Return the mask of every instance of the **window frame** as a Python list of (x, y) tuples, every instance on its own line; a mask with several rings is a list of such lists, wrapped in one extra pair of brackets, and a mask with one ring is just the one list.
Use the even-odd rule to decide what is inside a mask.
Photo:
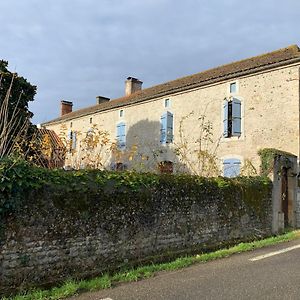
[[(163, 145), (170, 144), (174, 142), (174, 114), (168, 110), (161, 115), (160, 122), (160, 143)], [(172, 128), (171, 129), (171, 130), (168, 129)], [(171, 127), (170, 125), (171, 122)]]
[(171, 99), (169, 98), (165, 98), (167, 99), (164, 99), (163, 105), (164, 103), (164, 108), (170, 108), (171, 106)]
[[(222, 173), (223, 177), (230, 178), (234, 178), (240, 176), (241, 176), (241, 171), (243, 163), (243, 160), (241, 156), (233, 155), (227, 155), (221, 159), (222, 167), (221, 165)], [(225, 166), (225, 165), (229, 165), (227, 164), (231, 165), (230, 169), (231, 168), (235, 166), (238, 166), (238, 173), (235, 172), (234, 176), (226, 176), (226, 172), (228, 172), (228, 168), (226, 171)]]
[(73, 130), (70, 129), (68, 132), (67, 140), (68, 142), (69, 153), (76, 149), (77, 145), (77, 132)]
[[(231, 81), (230, 83), (229, 81), (228, 88), (228, 94), (231, 95), (237, 95), (239, 92), (239, 85), (238, 81)], [(231, 89), (232, 85), (235, 85), (235, 91), (232, 91)]]
[[(116, 134), (117, 148), (120, 150), (125, 150), (126, 148), (126, 123), (124, 121), (120, 121), (122, 122), (117, 123), (116, 128)], [(119, 135), (118, 128), (122, 128), (120, 127), (124, 127), (124, 133)], [(120, 144), (120, 137), (123, 137), (123, 142), (122, 140)]]
[[(221, 104), (221, 135), (221, 139), (222, 141), (243, 140), (244, 138), (244, 101), (242, 97), (236, 96), (235, 97), (231, 96), (229, 97), (225, 97)], [(238, 107), (239, 115), (234, 118), (233, 117), (233, 110), (236, 114), (237, 105), (234, 109), (232, 107), (231, 124), (232, 128), (235, 120), (235, 129), (236, 131), (232, 133), (234, 134), (227, 133), (228, 127), (230, 126), (225, 127), (225, 121), (226, 119), (228, 123), (228, 117), (230, 116), (225, 117), (226, 110), (225, 108), (225, 104), (231, 102), (235, 102), (235, 104), (240, 106)]]

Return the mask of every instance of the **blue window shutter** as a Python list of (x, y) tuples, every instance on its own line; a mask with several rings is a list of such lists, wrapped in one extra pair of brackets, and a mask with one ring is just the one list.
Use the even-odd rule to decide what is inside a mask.
[(126, 144), (126, 130), (124, 122), (121, 127), (121, 147), (124, 148)]
[(226, 99), (223, 104), (223, 133), (224, 137), (228, 137), (228, 102)]
[(166, 143), (167, 139), (167, 114), (163, 114), (161, 117), (161, 124), (160, 141), (162, 143)]
[(167, 119), (166, 124), (167, 124), (166, 128), (167, 126), (166, 142), (168, 143), (172, 143), (173, 141), (173, 114), (169, 112), (167, 112)]
[(76, 149), (77, 138), (76, 133), (77, 132), (73, 132), (72, 135), (72, 149)]
[(241, 163), (239, 159), (235, 159), (234, 158), (230, 159), (225, 159), (223, 162), (223, 171), (224, 177), (227, 177), (232, 178), (240, 175), (240, 167)]
[(232, 135), (235, 136), (240, 136), (241, 134), (241, 101), (235, 98), (234, 98), (232, 102)]
[(125, 148), (126, 144), (126, 128), (125, 123), (119, 123), (117, 126), (117, 137), (118, 147), (121, 149)]

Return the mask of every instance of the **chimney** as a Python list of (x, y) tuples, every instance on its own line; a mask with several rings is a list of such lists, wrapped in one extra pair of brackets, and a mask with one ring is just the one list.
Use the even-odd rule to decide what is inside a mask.
[(125, 94), (126, 96), (131, 95), (131, 94), (136, 92), (142, 90), (142, 84), (143, 82), (137, 79), (132, 77), (128, 77), (126, 81), (125, 82)]
[(96, 96), (96, 103), (99, 104), (107, 102), (111, 99), (106, 97), (100, 96)]
[(69, 101), (61, 100), (61, 116), (63, 116), (64, 115), (72, 112), (72, 109), (73, 103)]

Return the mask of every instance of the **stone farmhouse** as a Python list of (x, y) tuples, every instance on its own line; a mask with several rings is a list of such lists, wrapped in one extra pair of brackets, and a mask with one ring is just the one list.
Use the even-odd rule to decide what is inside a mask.
[[(111, 100), (105, 97), (98, 96), (96, 105), (72, 112), (72, 102), (61, 100), (61, 116), (42, 125), (42, 127), (54, 131), (59, 135), (64, 131), (70, 147), (65, 164), (77, 168), (85, 166), (87, 155), (90, 160), (101, 160), (101, 167), (120, 169), (155, 170), (162, 172), (179, 172), (183, 170), (197, 174), (200, 168), (208, 173), (216, 168), (211, 159), (216, 156), (216, 163), (221, 175), (232, 177), (240, 174), (244, 171), (254, 173), (259, 170), (260, 162), (258, 151), (264, 148), (274, 148), (291, 153), (299, 157), (300, 148), (299, 141), (300, 109), (299, 102), (300, 88), (299, 83), (300, 51), (297, 45), (292, 46), (254, 57), (224, 65), (189, 76), (184, 77), (148, 88), (142, 90), (142, 81), (129, 76), (125, 83), (125, 96)], [(87, 137), (94, 141), (98, 150), (93, 149), (94, 158), (87, 154), (91, 146), (82, 147), (82, 143)], [(114, 150), (108, 140), (116, 142)], [(92, 137), (96, 130), (100, 138)]]

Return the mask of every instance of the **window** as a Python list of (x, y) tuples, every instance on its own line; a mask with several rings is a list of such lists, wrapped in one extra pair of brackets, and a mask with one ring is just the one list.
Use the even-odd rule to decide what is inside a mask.
[(77, 137), (76, 132), (71, 130), (69, 130), (68, 135), (68, 139), (69, 151), (76, 149)]
[(123, 117), (124, 115), (124, 110), (120, 110), (119, 113), (119, 117)]
[(172, 143), (173, 141), (173, 114), (169, 112), (165, 112), (161, 117), (161, 125), (160, 138), (160, 142), (163, 143)]
[(170, 100), (171, 99), (165, 99), (164, 102), (164, 107), (168, 108), (169, 106), (170, 108), (170, 103), (171, 105)]
[(233, 99), (229, 101), (225, 100), (223, 106), (223, 111), (224, 115), (223, 120), (223, 133), (224, 137), (231, 137), (235, 136), (239, 137), (241, 134), (241, 101), (235, 98), (233, 98)]
[(124, 149), (126, 145), (126, 127), (125, 123), (122, 122), (117, 125), (117, 145), (119, 149)]
[(232, 94), (237, 92), (237, 85), (235, 81), (234, 83), (230, 83), (230, 93)]
[(91, 125), (93, 121), (92, 116), (89, 120), (89, 122)]
[(118, 171), (123, 171), (127, 170), (127, 165), (123, 163), (119, 162), (115, 163), (112, 163), (111, 166), (111, 170)]
[(241, 163), (239, 159), (231, 158), (229, 159), (227, 159), (223, 160), (223, 173), (224, 177), (228, 177), (230, 178), (235, 177), (240, 175), (240, 169)]
[(70, 124), (70, 128), (72, 128), (73, 123), (71, 121)]
[(158, 167), (161, 174), (172, 174), (173, 172), (173, 163), (170, 161), (163, 161), (159, 163)]

